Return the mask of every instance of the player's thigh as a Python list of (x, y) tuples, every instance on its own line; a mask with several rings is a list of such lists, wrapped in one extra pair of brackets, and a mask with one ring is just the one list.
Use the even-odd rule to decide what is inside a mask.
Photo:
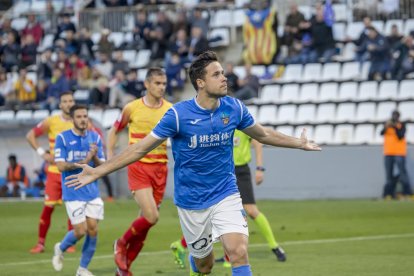
[(223, 234), (220, 238), (221, 241), (225, 252), (232, 262), (236, 261), (239, 262), (243, 263), (247, 262), (248, 258), (247, 247), (248, 249), (248, 236), (245, 235), (240, 233), (226, 233), (228, 234)]
[(85, 208), (85, 215), (87, 218), (91, 218), (95, 220), (103, 220), (104, 218), (104, 204), (103, 200), (99, 197), (87, 202)]
[(61, 174), (49, 172), (48, 171), (45, 186), (45, 195), (44, 199), (45, 201), (45, 205), (49, 205), (54, 206), (52, 205), (62, 204), (62, 193)]
[(86, 221), (86, 208), (87, 202), (83, 201), (66, 201), (65, 204), (66, 209), (67, 213), (72, 225), (75, 227), (75, 225), (83, 223)]
[(168, 172), (168, 168), (166, 163), (159, 163), (155, 164), (153, 169), (151, 173), (152, 178), (153, 196), (157, 206), (159, 208), (163, 199), (165, 193), (167, 180)]
[(157, 206), (155, 200), (153, 196), (153, 191), (152, 187), (146, 187), (148, 188), (144, 188), (133, 191), (133, 195), (135, 200), (139, 206), (144, 215), (147, 214), (157, 212)]
[(219, 239), (222, 235), (232, 233), (238, 233), (244, 235), (248, 237), (249, 233), (248, 232), (247, 216), (242, 204), (240, 195), (237, 193), (227, 197), (215, 205), (214, 211), (211, 217), (212, 227), (213, 239)]
[(210, 219), (212, 208), (205, 209), (201, 210), (191, 210), (185, 209), (178, 207), (178, 213), (183, 235), (187, 243), (190, 254), (197, 259), (202, 259), (207, 258), (212, 252), (213, 247), (212, 226)]
[(243, 165), (245, 166), (236, 166), (235, 169), (236, 176), (238, 188), (242, 199), (242, 203), (245, 204), (256, 204), (254, 196), (252, 181), (250, 169), (248, 165)]

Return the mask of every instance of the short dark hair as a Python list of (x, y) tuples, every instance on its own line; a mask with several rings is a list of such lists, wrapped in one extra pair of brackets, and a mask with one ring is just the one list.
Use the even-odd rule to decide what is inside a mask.
[(211, 63), (213, 62), (217, 62), (218, 58), (216, 53), (212, 51), (206, 51), (199, 55), (191, 64), (189, 70), (189, 75), (192, 85), (198, 92), (197, 79), (204, 79), (206, 72), (205, 68)]
[(59, 96), (59, 100), (61, 101), (62, 97), (68, 95), (69, 95), (73, 96), (73, 92), (71, 91), (64, 91), (66, 92), (62, 92)]
[(74, 118), (74, 114), (76, 110), (84, 109), (88, 111), (88, 107), (85, 105), (76, 104), (70, 108), (70, 117), (73, 118)]
[(149, 68), (146, 74), (145, 80), (148, 81), (154, 76), (164, 76), (166, 75), (165, 71), (161, 68), (157, 67), (152, 67), (150, 68)]
[(8, 157), (8, 160), (10, 161), (14, 160), (12, 161), (17, 162), (17, 158), (16, 155), (12, 154), (11, 153)]

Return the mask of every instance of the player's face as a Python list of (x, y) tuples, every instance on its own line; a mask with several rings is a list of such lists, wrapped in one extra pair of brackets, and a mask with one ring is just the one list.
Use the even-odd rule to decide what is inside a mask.
[(224, 70), (219, 62), (211, 62), (205, 69), (206, 71), (205, 80), (199, 80), (198, 86), (203, 90), (210, 96), (217, 97), (222, 97), (227, 95), (227, 79), (224, 75)]
[(70, 109), (75, 103), (73, 96), (68, 94), (61, 97), (59, 107), (62, 111), (64, 114), (69, 115), (70, 113)]
[(167, 82), (167, 78), (166, 75), (156, 75), (151, 77), (147, 80), (144, 83), (147, 90), (148, 94), (158, 99), (164, 97)]
[(75, 128), (80, 131), (85, 131), (88, 127), (89, 120), (88, 117), (88, 113), (86, 109), (78, 109), (77, 111), (76, 109), (73, 115), (73, 123)]

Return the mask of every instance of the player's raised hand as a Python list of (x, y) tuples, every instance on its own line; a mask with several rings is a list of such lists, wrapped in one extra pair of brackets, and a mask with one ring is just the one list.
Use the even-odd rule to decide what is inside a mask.
[(302, 131), (300, 138), (302, 143), (301, 149), (307, 151), (321, 151), (321, 148), (317, 144), (312, 141), (308, 140), (307, 135), (307, 131), (305, 127)]
[(75, 166), (79, 168), (82, 168), (82, 170), (79, 174), (71, 175), (65, 178), (66, 182), (65, 185), (69, 187), (74, 187), (75, 189), (76, 190), (94, 181), (98, 178), (95, 172), (95, 169), (86, 164), (77, 164), (76, 162)]

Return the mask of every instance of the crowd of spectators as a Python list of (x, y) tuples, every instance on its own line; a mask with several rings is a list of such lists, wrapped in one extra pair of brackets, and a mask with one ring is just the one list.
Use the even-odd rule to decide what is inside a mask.
[[(33, 14), (27, 14), (27, 25), (20, 31), (13, 29), (10, 18), (2, 18), (0, 25), (0, 37), (4, 38), (0, 50), (1, 66), (0, 71), (0, 106), (14, 109), (23, 108), (46, 108), (52, 110), (57, 108), (60, 93), (69, 90), (87, 90), (90, 94), (88, 104), (99, 107), (105, 106), (120, 107), (127, 102), (143, 95), (145, 89), (143, 83), (138, 80), (137, 67), (133, 67), (134, 61), (123, 58), (123, 50), (145, 50), (150, 53), (148, 66), (164, 66), (168, 77), (167, 96), (172, 100), (173, 90), (184, 86), (185, 76), (184, 68), (200, 53), (209, 49), (209, 43), (206, 36), (209, 26), (209, 18), (202, 15), (201, 8), (189, 11), (181, 10), (171, 15), (163, 10), (155, 11), (152, 17), (144, 10), (137, 10), (133, 32), (133, 39), (116, 46), (110, 38), (111, 30), (107, 29), (101, 30), (99, 42), (94, 43), (90, 31), (86, 28), (78, 29), (72, 20), (72, 15), (68, 13), (59, 13), (58, 23), (45, 25)], [(53, 34), (53, 45), (45, 49), (40, 47), (45, 34)], [(119, 1), (105, 1), (114, 3)]]

